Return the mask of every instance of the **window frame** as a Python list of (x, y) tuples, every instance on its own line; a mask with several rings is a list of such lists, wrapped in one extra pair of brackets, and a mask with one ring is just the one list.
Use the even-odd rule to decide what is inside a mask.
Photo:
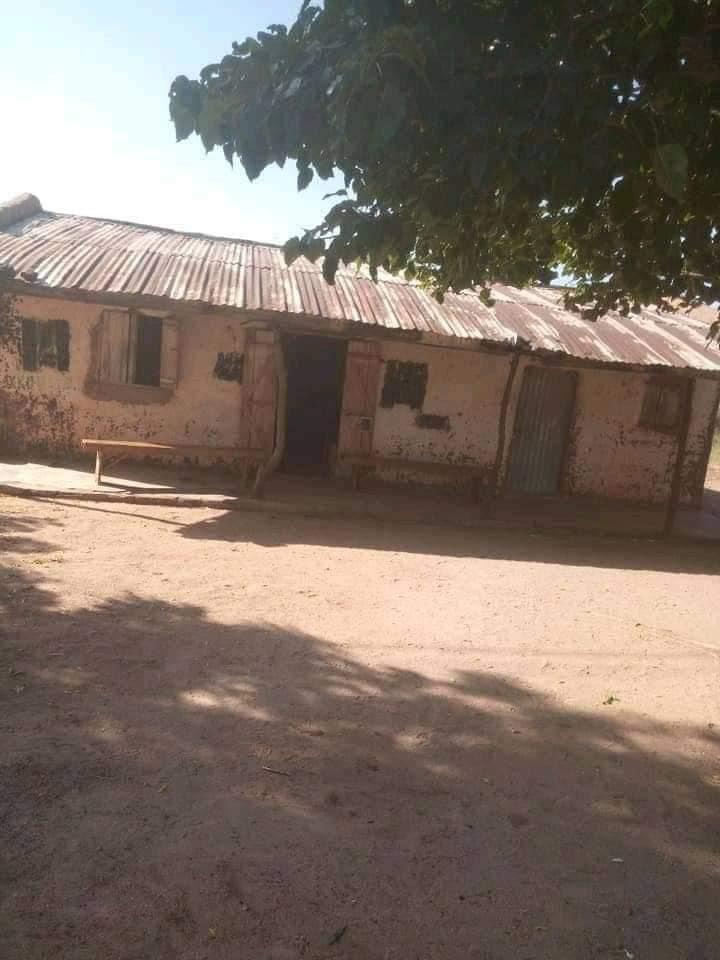
[(70, 341), (71, 335), (69, 321), (64, 318), (52, 318), (20, 317), (20, 340), (19, 344), (20, 362), (24, 373), (36, 373), (42, 370), (54, 370), (60, 373), (67, 373), (70, 369)]
[[(179, 358), (180, 324), (178, 319), (172, 312), (141, 308), (108, 307), (103, 310), (98, 324), (95, 367), (94, 371), (95, 391), (97, 397), (139, 403), (167, 402), (175, 393), (179, 379)], [(128, 378), (134, 375), (138, 320), (142, 317), (153, 317), (162, 320), (160, 359), (160, 376), (158, 385), (139, 384)], [(118, 336), (116, 331), (111, 332), (110, 324), (117, 321), (120, 316), (127, 319), (127, 329)], [(124, 378), (110, 376), (105, 372), (114, 368), (124, 372)], [(113, 352), (113, 347), (120, 350), (119, 355)]]

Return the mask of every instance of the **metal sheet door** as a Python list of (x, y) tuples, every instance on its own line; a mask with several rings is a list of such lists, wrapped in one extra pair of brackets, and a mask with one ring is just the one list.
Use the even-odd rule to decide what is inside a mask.
[(574, 372), (534, 367), (525, 370), (517, 409), (509, 464), (507, 485), (511, 491), (530, 494), (553, 494), (558, 492), (575, 400), (576, 376)]
[(380, 345), (376, 342), (350, 341), (346, 357), (345, 376), (338, 447), (341, 455), (368, 455), (372, 453), (372, 442), (374, 421), (377, 404), (377, 397), (380, 367)]

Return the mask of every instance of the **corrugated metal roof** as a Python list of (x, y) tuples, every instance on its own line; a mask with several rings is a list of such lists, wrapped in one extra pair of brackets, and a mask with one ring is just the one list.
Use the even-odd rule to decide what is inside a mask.
[(9, 264), (32, 285), (88, 295), (150, 296), (213, 306), (301, 315), (327, 321), (356, 323), (436, 337), (509, 345), (520, 343), (530, 350), (560, 354), (600, 363), (689, 368), (720, 373), (720, 351), (705, 344), (708, 322), (685, 315), (675, 317), (650, 311), (627, 317), (612, 314), (593, 323), (561, 308), (561, 292), (552, 288), (517, 289), (500, 285), (493, 288), (495, 305), (488, 309), (474, 292), (447, 295), (442, 305), (419, 286), (383, 272), (377, 284), (365, 272), (341, 266), (334, 287), (324, 283), (319, 265), (301, 259), (286, 267), (281, 248), (247, 241), (182, 233), (149, 226), (41, 211), (0, 229), (0, 262)]

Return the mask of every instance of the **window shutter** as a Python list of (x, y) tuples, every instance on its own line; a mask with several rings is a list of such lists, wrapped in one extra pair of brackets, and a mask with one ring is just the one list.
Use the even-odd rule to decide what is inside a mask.
[(103, 382), (116, 383), (128, 383), (128, 352), (130, 316), (128, 310), (108, 309), (103, 311), (101, 319), (98, 379)]
[(160, 377), (160, 386), (166, 388), (175, 388), (178, 379), (179, 337), (179, 321), (175, 318), (163, 318), (162, 335)]
[(376, 341), (350, 341), (347, 354), (338, 447), (341, 455), (371, 455), (373, 448), (373, 433), (377, 402), (380, 368), (380, 344)]

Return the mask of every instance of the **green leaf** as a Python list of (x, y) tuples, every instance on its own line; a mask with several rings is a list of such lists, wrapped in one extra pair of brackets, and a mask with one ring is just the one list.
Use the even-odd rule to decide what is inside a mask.
[(682, 145), (675, 143), (660, 146), (656, 148), (654, 156), (654, 165), (657, 182), (661, 189), (670, 196), (679, 201), (683, 199), (687, 188), (688, 180), (688, 159), (686, 151)]
[(339, 264), (339, 260), (337, 256), (329, 253), (327, 253), (323, 261), (322, 268), (323, 276), (327, 283), (333, 285), (335, 279), (335, 275)]
[(485, 176), (488, 164), (488, 157), (485, 151), (477, 151), (473, 157), (470, 166), (470, 178), (472, 186), (477, 190), (482, 189)]
[(308, 165), (299, 165), (297, 181), (297, 187), (298, 191), (304, 190), (310, 183), (313, 179), (314, 174), (312, 168)]
[(293, 237), (286, 242), (283, 248), (284, 259), (287, 266), (289, 266), (302, 255), (302, 245), (301, 240), (297, 237)]
[(323, 240), (319, 238), (312, 238), (303, 242), (303, 254), (309, 261), (314, 262), (325, 254), (325, 244)]
[[(391, 141), (402, 125), (406, 115), (407, 101), (404, 92), (394, 85), (385, 85), (377, 109), (376, 121), (373, 129), (372, 138), (373, 146), (377, 148), (383, 148)], [(372, 105), (368, 104), (368, 108)]]

